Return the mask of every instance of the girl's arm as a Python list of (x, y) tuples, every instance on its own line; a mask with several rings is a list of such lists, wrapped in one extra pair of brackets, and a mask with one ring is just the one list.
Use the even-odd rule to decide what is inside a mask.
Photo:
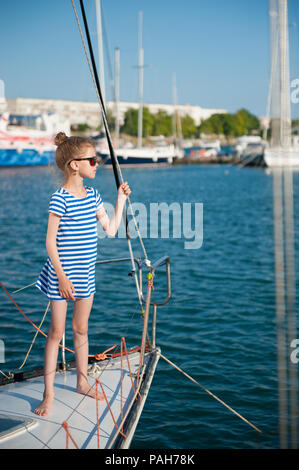
[(49, 213), (48, 226), (46, 240), (46, 248), (56, 273), (59, 283), (59, 293), (63, 298), (75, 300), (74, 296), (75, 290), (73, 285), (64, 272), (59, 257), (56, 241), (57, 233), (60, 220), (59, 216), (51, 212)]
[(100, 210), (96, 214), (97, 218), (101, 224), (104, 230), (109, 236), (114, 237), (118, 230), (121, 221), (123, 210), (127, 197), (131, 192), (130, 188), (126, 182), (125, 182), (120, 185), (118, 191), (118, 195), (115, 207), (114, 214), (110, 220), (102, 204)]

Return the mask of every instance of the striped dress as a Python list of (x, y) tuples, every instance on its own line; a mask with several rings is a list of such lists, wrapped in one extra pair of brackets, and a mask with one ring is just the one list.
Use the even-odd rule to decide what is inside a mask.
[[(85, 187), (87, 196), (84, 198), (79, 198), (72, 195), (63, 188), (59, 189), (52, 195), (49, 206), (49, 212), (56, 214), (61, 218), (60, 220), (56, 239), (59, 257), (64, 271), (73, 284), (75, 289), (75, 299), (88, 298), (95, 292), (95, 263), (97, 256), (97, 222), (96, 213), (103, 202), (99, 193), (93, 188)], [(35, 285), (51, 300), (64, 300), (59, 293), (57, 276), (49, 256)]]

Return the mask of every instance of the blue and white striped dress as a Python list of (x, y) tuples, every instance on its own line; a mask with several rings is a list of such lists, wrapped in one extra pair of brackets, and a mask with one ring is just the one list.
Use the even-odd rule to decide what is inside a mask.
[[(85, 198), (79, 198), (72, 195), (63, 188), (59, 189), (52, 195), (49, 206), (49, 211), (61, 217), (59, 224), (57, 235), (57, 245), (59, 257), (64, 271), (73, 284), (75, 289), (74, 297), (77, 299), (82, 298), (89, 298), (95, 291), (95, 263), (97, 256), (97, 222), (96, 213), (103, 202), (99, 193), (93, 188), (85, 187), (87, 195)], [(57, 276), (49, 256), (35, 285), (51, 300), (64, 300), (59, 293)]]

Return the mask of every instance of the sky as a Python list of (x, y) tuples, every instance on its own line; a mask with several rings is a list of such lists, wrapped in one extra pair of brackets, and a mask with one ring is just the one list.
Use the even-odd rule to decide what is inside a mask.
[[(198, 105), (204, 108), (220, 108), (232, 113), (243, 107), (256, 115), (264, 116), (266, 112), (270, 70), (270, 60), (268, 0), (102, 0), (104, 21), (105, 87), (107, 100), (113, 98), (110, 84), (109, 61), (114, 74), (114, 47), (120, 48), (120, 101), (138, 101), (138, 29), (139, 11), (143, 12), (144, 86), (144, 103), (173, 104), (173, 74), (176, 74), (178, 104)], [(84, 52), (73, 10), (71, 0), (1, 0), (0, 5), (0, 79), (4, 80), (6, 98), (24, 97), (89, 101), (97, 100)], [(290, 61), (295, 64), (291, 69), (291, 79), (299, 77), (299, 0), (289, 0), (290, 48)], [(98, 58), (95, 0), (84, 0), (85, 7), (96, 58)], [(79, 0), (74, 0), (82, 26)]]

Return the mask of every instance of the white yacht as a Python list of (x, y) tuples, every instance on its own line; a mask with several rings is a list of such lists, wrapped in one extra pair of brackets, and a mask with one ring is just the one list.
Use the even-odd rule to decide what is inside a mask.
[(270, 115), (270, 106), (272, 111), (271, 115), (271, 142), (269, 148), (265, 149), (264, 156), (265, 163), (269, 167), (286, 167), (299, 168), (299, 150), (298, 139), (292, 135), (291, 122), (290, 76), (289, 63), (288, 17), (287, 0), (279, 0), (277, 8), (277, 2), (270, 0), (270, 7), (271, 45), (271, 71), (267, 114)]

